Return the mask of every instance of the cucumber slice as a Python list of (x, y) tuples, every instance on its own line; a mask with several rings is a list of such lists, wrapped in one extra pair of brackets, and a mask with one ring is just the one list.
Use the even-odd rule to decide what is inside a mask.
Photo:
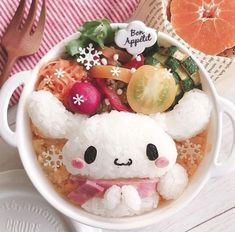
[(167, 56), (171, 56), (180, 61), (181, 61), (187, 58), (187, 56), (184, 52), (183, 54), (181, 51), (180, 52), (176, 46), (171, 46), (166, 48), (164, 47), (159, 47), (159, 48), (158, 52), (162, 55)]
[(162, 64), (164, 65), (166, 60), (167, 60), (167, 56), (162, 55), (158, 53), (155, 53), (153, 57)]
[(194, 83), (196, 86), (200, 85), (201, 81), (200, 78), (200, 73), (198, 72), (196, 72), (192, 74), (191, 77), (194, 82)]
[(169, 47), (159, 47), (158, 53), (162, 54), (160, 55), (169, 56), (173, 56), (174, 54), (178, 49), (176, 46), (173, 46)]
[(183, 91), (181, 85), (180, 81), (181, 83), (181, 81), (179, 76), (177, 72), (173, 72), (173, 76), (175, 80), (177, 88), (176, 96), (174, 101), (171, 107), (173, 110), (173, 108), (178, 102), (182, 97), (184, 92)]
[(180, 78), (180, 77), (177, 72), (173, 72), (173, 76), (177, 85), (179, 84), (181, 79)]
[(170, 46), (172, 47), (167, 48), (167, 55), (169, 56), (173, 56), (178, 50), (179, 49), (175, 46)]
[(181, 82), (181, 86), (183, 91), (186, 92), (187, 92), (194, 88), (194, 84), (193, 80), (189, 77), (188, 78), (182, 81)]
[[(194, 88), (194, 82), (187, 73), (182, 67), (179, 67), (176, 71), (176, 72), (178, 75), (180, 79), (180, 84), (183, 91), (184, 92), (186, 92)], [(175, 76), (177, 76), (176, 73)]]
[(181, 63), (183, 67), (188, 73), (190, 75), (191, 75), (199, 71), (199, 68), (194, 60), (189, 56), (189, 58), (188, 56), (185, 60), (184, 59)]
[(181, 52), (182, 51), (177, 50), (172, 56), (173, 57), (180, 61), (181, 61), (187, 58), (187, 55), (186, 54)]
[(144, 63), (146, 65), (153, 65), (154, 66), (158, 64), (159, 62), (157, 59), (151, 56), (149, 56), (145, 58)]
[(165, 60), (165, 65), (169, 67), (171, 70), (172, 71), (174, 72), (175, 71), (180, 67), (180, 61), (179, 61), (173, 57), (168, 57), (166, 61)]
[(189, 76), (185, 70), (180, 66), (176, 71), (176, 72), (180, 78), (181, 81), (185, 80), (189, 78)]

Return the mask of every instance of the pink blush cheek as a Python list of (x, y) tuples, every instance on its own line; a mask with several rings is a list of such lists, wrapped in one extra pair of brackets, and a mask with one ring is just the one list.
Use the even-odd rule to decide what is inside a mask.
[(83, 160), (79, 158), (72, 160), (71, 163), (74, 168), (82, 169), (85, 168), (86, 165), (84, 160)]
[(164, 168), (164, 167), (168, 166), (169, 162), (169, 160), (163, 157), (158, 158), (155, 162), (155, 165), (160, 168)]

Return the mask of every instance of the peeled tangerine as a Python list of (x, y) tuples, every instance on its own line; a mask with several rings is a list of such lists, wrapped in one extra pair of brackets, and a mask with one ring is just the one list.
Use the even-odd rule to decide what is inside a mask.
[(218, 54), (222, 52), (226, 49), (235, 46), (235, 0), (192, 0), (194, 1), (186, 0), (172, 0), (170, 7), (171, 17), (171, 22), (177, 34), (187, 42), (193, 47), (207, 54), (214, 55)]
[(156, 67), (148, 65), (144, 65), (139, 68), (133, 75), (129, 83), (127, 90), (127, 99), (129, 104), (134, 111), (139, 113), (148, 114), (153, 114), (158, 112), (162, 112), (168, 109), (172, 104), (174, 100), (176, 95), (177, 89), (174, 78), (170, 72), (166, 69), (162, 67)]
[(76, 82), (71, 88), (68, 94), (68, 99), (70, 110), (73, 112), (77, 112), (83, 114), (94, 114), (97, 110), (100, 104), (101, 100), (101, 95), (100, 93), (95, 86), (90, 83), (88, 83)]

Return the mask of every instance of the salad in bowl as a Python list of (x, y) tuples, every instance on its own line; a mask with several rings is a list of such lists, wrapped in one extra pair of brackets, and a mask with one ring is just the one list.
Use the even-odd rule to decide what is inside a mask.
[(129, 24), (127, 29), (119, 29), (113, 30), (110, 24), (105, 20), (88, 22), (81, 27), (79, 38), (71, 41), (66, 45), (67, 53), (58, 59), (45, 64), (39, 71), (35, 89), (28, 101), (28, 111), (31, 121), (34, 148), (39, 162), (57, 191), (70, 202), (92, 213), (109, 217), (120, 217), (141, 214), (156, 208), (166, 200), (177, 199), (187, 186), (190, 177), (196, 169), (206, 152), (207, 127), (209, 122), (211, 110), (210, 100), (202, 89), (200, 78), (199, 68), (193, 59), (175, 46), (164, 46), (158, 40), (156, 31), (148, 28), (141, 22), (136, 21)]

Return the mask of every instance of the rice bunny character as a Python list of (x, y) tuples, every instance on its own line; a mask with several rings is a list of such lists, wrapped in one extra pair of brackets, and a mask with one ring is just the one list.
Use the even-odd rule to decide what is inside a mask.
[(32, 93), (28, 106), (28, 112), (33, 123), (43, 135), (49, 138), (66, 138), (67, 142), (62, 150), (63, 162), (68, 172), (72, 174), (75, 179), (81, 183), (77, 189), (69, 194), (68, 198), (80, 204), (82, 208), (95, 214), (112, 217), (119, 217), (139, 214), (157, 207), (160, 197), (167, 200), (178, 198), (187, 186), (188, 177), (184, 168), (176, 163), (177, 152), (175, 143), (173, 139), (180, 140), (192, 137), (205, 129), (209, 121), (211, 108), (209, 100), (206, 94), (199, 90), (193, 90), (185, 94), (172, 111), (149, 116), (145, 115), (125, 112), (112, 111), (108, 113), (99, 114), (89, 117), (70, 113), (55, 96), (47, 91), (41, 90)]

